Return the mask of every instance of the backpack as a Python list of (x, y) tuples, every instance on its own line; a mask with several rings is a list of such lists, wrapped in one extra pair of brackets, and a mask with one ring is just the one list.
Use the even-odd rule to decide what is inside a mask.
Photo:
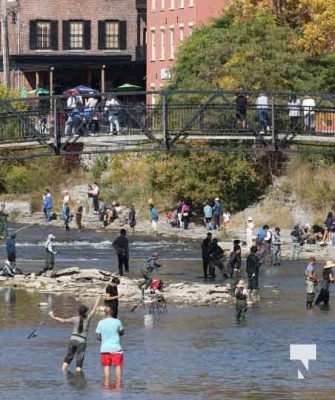
[(163, 281), (160, 279), (153, 279), (150, 285), (150, 289), (155, 290), (163, 291)]

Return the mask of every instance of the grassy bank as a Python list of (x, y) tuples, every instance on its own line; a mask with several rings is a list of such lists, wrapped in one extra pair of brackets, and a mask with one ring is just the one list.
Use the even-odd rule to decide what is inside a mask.
[(324, 220), (326, 214), (333, 206), (335, 195), (335, 185), (332, 168), (333, 160), (318, 156), (295, 156), (285, 163), (282, 176), (271, 181), (266, 159), (249, 159), (245, 156), (214, 151), (209, 153), (169, 154), (124, 154), (114, 155), (108, 160), (103, 156), (98, 156), (88, 169), (60, 157), (52, 157), (22, 162), (3, 163), (0, 174), (0, 179), (3, 190), (1, 198), (7, 201), (14, 199), (31, 201), (33, 211), (41, 211), (42, 194), (47, 186), (54, 196), (56, 210), (61, 208), (62, 190), (97, 181), (101, 188), (101, 194), (104, 200), (108, 204), (115, 200), (123, 204), (134, 204), (139, 216), (146, 216), (148, 201), (151, 198), (161, 212), (175, 208), (178, 200), (187, 197), (192, 199), (194, 209), (201, 215), (202, 205), (205, 200), (220, 196), (224, 208), (235, 214), (236, 223), (242, 223), (249, 214), (273, 226), (278, 225), (289, 228), (296, 219), (297, 212), (303, 210), (309, 222), (321, 224)]

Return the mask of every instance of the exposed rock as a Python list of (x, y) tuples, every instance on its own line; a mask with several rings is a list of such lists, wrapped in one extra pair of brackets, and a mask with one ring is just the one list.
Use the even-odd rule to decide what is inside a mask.
[(70, 267), (72, 268), (68, 268), (60, 270), (55, 271), (52, 273), (52, 277), (57, 277), (71, 275), (75, 273), (79, 273), (80, 270), (79, 267)]
[[(62, 293), (72, 293), (78, 299), (85, 299), (96, 296), (99, 294), (104, 294), (107, 283), (105, 277), (110, 277), (110, 273), (105, 271), (96, 269), (86, 270), (81, 270), (76, 267), (58, 271), (59, 275), (54, 277), (43, 274), (39, 276), (27, 276), (23, 275), (12, 278), (1, 277), (1, 286), (7, 286), (53, 294)], [(166, 284), (163, 295), (168, 303), (178, 305), (185, 305), (204, 306), (224, 304), (231, 301), (230, 291), (229, 286), (214, 284), (203, 284), (188, 282)], [(141, 292), (138, 287), (138, 279), (134, 280), (127, 277), (120, 277), (119, 293), (122, 294), (119, 302), (137, 304), (141, 297)]]

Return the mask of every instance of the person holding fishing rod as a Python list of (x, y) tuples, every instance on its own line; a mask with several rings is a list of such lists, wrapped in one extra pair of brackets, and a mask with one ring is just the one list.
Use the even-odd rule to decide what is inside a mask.
[(55, 256), (57, 252), (54, 248), (53, 239), (54, 241), (55, 237), (53, 234), (49, 234), (47, 238), (47, 240), (45, 244), (46, 257), (45, 261), (45, 265), (42, 272), (43, 273), (47, 272), (49, 270), (53, 270), (55, 262)]
[(66, 372), (74, 357), (76, 357), (76, 372), (82, 372), (86, 348), (87, 336), (88, 331), (91, 320), (97, 309), (101, 296), (99, 295), (96, 299), (94, 306), (91, 310), (85, 305), (80, 305), (78, 308), (78, 315), (68, 318), (63, 318), (55, 315), (54, 311), (50, 311), (49, 314), (50, 318), (60, 323), (65, 324), (73, 324), (73, 330), (68, 344), (68, 348), (67, 353), (63, 361), (62, 367), (62, 371)]

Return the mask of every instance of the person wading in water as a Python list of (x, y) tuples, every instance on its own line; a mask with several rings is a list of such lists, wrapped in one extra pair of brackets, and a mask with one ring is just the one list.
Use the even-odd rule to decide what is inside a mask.
[(58, 322), (63, 323), (73, 324), (73, 329), (68, 346), (68, 350), (63, 362), (62, 367), (62, 371), (67, 371), (68, 367), (76, 355), (76, 372), (81, 372), (82, 371), (86, 348), (86, 342), (88, 330), (91, 319), (96, 311), (98, 304), (100, 300), (100, 295), (96, 300), (96, 301), (91, 311), (84, 305), (80, 305), (78, 309), (78, 315), (70, 318), (63, 318), (55, 316), (54, 312), (52, 311), (49, 312), (49, 316), (54, 320)]

